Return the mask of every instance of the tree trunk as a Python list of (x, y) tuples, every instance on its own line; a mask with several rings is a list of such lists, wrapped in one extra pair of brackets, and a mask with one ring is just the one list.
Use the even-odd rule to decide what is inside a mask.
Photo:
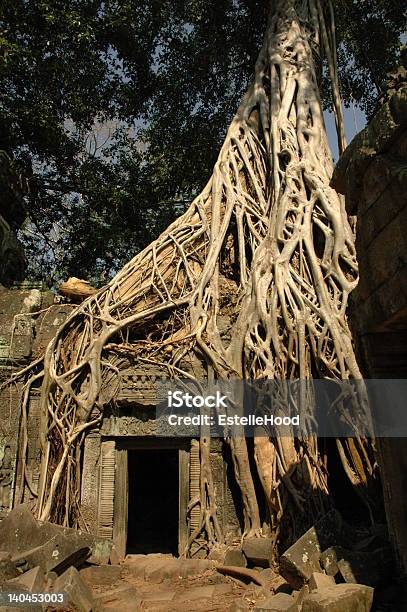
[[(193, 353), (204, 359), (217, 378), (305, 380), (315, 377), (337, 379), (360, 378), (346, 319), (348, 296), (357, 283), (357, 266), (352, 232), (341, 199), (329, 185), (333, 166), (326, 135), (313, 57), (322, 42), (330, 67), (338, 126), (341, 118), (333, 45), (319, 0), (276, 0), (272, 7), (267, 31), (255, 68), (255, 78), (232, 121), (209, 182), (184, 215), (177, 219), (159, 238), (129, 262), (107, 286), (78, 306), (45, 353), (46, 375), (42, 391), (46, 438), (52, 449), (46, 456), (38, 507), (40, 518), (66, 521), (63, 465), (68, 456), (74, 467), (77, 457), (75, 447), (96, 408), (101, 419), (115, 367), (108, 355), (125, 350), (144, 363), (161, 364), (174, 379), (190, 376), (183, 369), (183, 356)], [(330, 502), (326, 471), (317, 438), (277, 438), (272, 432), (255, 438), (255, 459), (269, 509), (275, 541), (290, 541), (298, 530), (293, 519), (302, 513), (305, 522), (326, 509)], [(247, 534), (260, 533), (259, 516), (245, 438), (230, 441), (237, 480), (241, 488)], [(356, 445), (343, 444), (340, 449), (345, 469), (358, 489), (366, 489), (373, 475), (371, 446), (363, 438)], [(202, 526), (211, 542), (220, 537), (214, 514), (213, 490), (208, 472), (207, 441), (201, 443), (202, 468), (201, 505)], [(228, 319), (228, 334), (220, 329), (220, 317)], [(78, 515), (74, 503), (69, 516), (73, 523)], [(70, 481), (77, 471), (71, 467)]]

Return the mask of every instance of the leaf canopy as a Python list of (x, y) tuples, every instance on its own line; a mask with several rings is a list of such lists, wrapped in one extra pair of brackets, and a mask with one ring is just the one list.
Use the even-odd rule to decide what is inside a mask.
[[(19, 161), (31, 189), (24, 201), (28, 218), (20, 233), (26, 249), (30, 276), (53, 283), (72, 274), (101, 284), (163, 229), (207, 181), (229, 122), (250, 80), (266, 24), (267, 3), (256, 0), (142, 0), (138, 2), (113, 0), (68, 0), (63, 3), (52, 0), (2, 0), (0, 7), (0, 147)], [(393, 0), (335, 0), (339, 70), (345, 104), (356, 103), (367, 115), (373, 112), (388, 72), (397, 65), (401, 34), (406, 23), (400, 2)], [(321, 93), (325, 108), (330, 108), (331, 102), (326, 72), (321, 65)]]

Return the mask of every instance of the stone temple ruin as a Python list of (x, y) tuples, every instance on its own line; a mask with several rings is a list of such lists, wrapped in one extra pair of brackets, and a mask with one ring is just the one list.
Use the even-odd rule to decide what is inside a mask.
[[(187, 522), (187, 506), (199, 488), (199, 452), (196, 440), (176, 437), (171, 438), (157, 437), (155, 417), (156, 382), (164, 373), (153, 366), (148, 367), (129, 362), (120, 371), (120, 389), (114, 404), (108, 406), (100, 427), (88, 433), (84, 448), (81, 508), (84, 524), (96, 535), (113, 540), (120, 557), (128, 552), (141, 553), (155, 552), (183, 554), (190, 534), (196, 527), (193, 510)], [(39, 355), (63, 321), (72, 310), (73, 305), (53, 303), (53, 294), (39, 286), (21, 283), (13, 285), (13, 289), (0, 291), (0, 377), (4, 381)], [(2, 517), (16, 503), (33, 501), (39, 478), (39, 388), (33, 391), (30, 398), (28, 420), (28, 440), (19, 442), (19, 399), (20, 387), (4, 389), (1, 398), (0, 411), (1, 437), (0, 500)], [(227, 542), (240, 538), (241, 531), (233, 470), (227, 456), (227, 450), (220, 439), (212, 439), (211, 458), (223, 531)], [(26, 452), (28, 473), (23, 477), (19, 468), (19, 452)], [(137, 488), (137, 501), (133, 493)]]
[[(119, 555), (123, 556), (128, 552), (169, 552), (176, 555), (183, 554), (191, 531), (196, 528), (194, 510), (187, 522), (187, 508), (190, 500), (199, 490), (199, 455), (196, 440), (180, 438), (156, 438), (155, 433), (155, 381), (163, 375), (158, 369), (128, 362), (120, 371), (120, 391), (114, 406), (109, 406), (100, 427), (88, 433), (84, 449), (82, 490), (80, 494), (84, 525), (93, 533), (107, 539), (113, 539)], [(25, 264), (23, 250), (14, 233), (24, 218), (22, 203), (23, 190), (8, 159), (1, 158), (2, 195), (0, 206), (0, 385), (40, 355), (73, 308), (71, 304), (54, 303), (54, 295), (40, 284), (23, 281)], [(3, 389), (0, 398), (0, 519), (6, 516), (13, 506), (22, 502), (34, 502), (39, 478), (40, 453), (39, 440), (39, 388), (32, 391), (29, 403), (27, 440), (21, 440), (20, 384)], [(213, 440), (211, 457), (216, 483), (218, 504), (221, 508), (222, 526), (227, 542), (238, 538), (241, 532), (233, 472), (221, 440)], [(26, 474), (22, 474), (21, 452), (27, 459)], [(137, 479), (138, 499), (133, 497)], [(162, 520), (164, 506), (166, 519)]]
[[(120, 358), (119, 392), (107, 407), (101, 424), (87, 433), (84, 445), (81, 488), (79, 492), (82, 526), (100, 540), (113, 541), (116, 561), (130, 554), (160, 553), (183, 557), (189, 538), (199, 523), (199, 508), (188, 510), (191, 501), (199, 494), (200, 468), (198, 440), (189, 438), (158, 436), (155, 416), (156, 384), (165, 375), (159, 368), (138, 363), (129, 356)], [(355, 306), (351, 321), (364, 375), (373, 378), (407, 378), (405, 342), (407, 302), (405, 287), (407, 247), (401, 228), (405, 223), (407, 183), (405, 169), (406, 115), (405, 86), (389, 94), (377, 117), (347, 150), (338, 166), (333, 179), (337, 190), (347, 195), (348, 213), (359, 215), (358, 242), (361, 281), (353, 297)], [(16, 189), (0, 201), (0, 384), (40, 356), (74, 306), (62, 303), (41, 284), (24, 281), (24, 257), (14, 232), (23, 217), (21, 204), (22, 190)], [(384, 492), (389, 533), (398, 561), (397, 571), (381, 549), (361, 548), (347, 560), (334, 557), (341, 549), (330, 548), (329, 541), (318, 563), (305, 563), (302, 546), (322, 546), (318, 525), (296, 543), (297, 548), (283, 554), (281, 571), (296, 590), (305, 582), (318, 593), (318, 581), (329, 579), (328, 590), (333, 588), (332, 577), (318, 574), (321, 563), (327, 573), (332, 559), (344, 582), (359, 582), (357, 568), (371, 560), (371, 566), (362, 568), (360, 582), (375, 586), (385, 572), (407, 574), (407, 515), (404, 486), (407, 458), (405, 439), (381, 440), (378, 455), (385, 485)], [(20, 503), (34, 504), (38, 485), (40, 461), (39, 432), (39, 387), (31, 390), (25, 437), (21, 423), (25, 416), (21, 411), (22, 382), (3, 388), (0, 394), (0, 522)], [(231, 546), (237, 556), (229, 558), (229, 565), (243, 565), (233, 545), (242, 543), (242, 510), (228, 446), (216, 438), (211, 440), (210, 457), (221, 529), (225, 544)], [(256, 567), (267, 562), (268, 550), (249, 552), (250, 542), (243, 551)], [(190, 551), (192, 557), (205, 556), (205, 547), (198, 540)], [(366, 591), (358, 610), (370, 610), (372, 594)], [(200, 363), (191, 363), (191, 375), (203, 379)], [(386, 174), (385, 190), (378, 192), (377, 173)], [(286, 607), (254, 609), (301, 609), (297, 599), (296, 607), (285, 599)], [(312, 607), (312, 602), (303, 610), (338, 609)], [(11, 170), (3, 159), (3, 175)], [(263, 589), (264, 581), (251, 577)]]

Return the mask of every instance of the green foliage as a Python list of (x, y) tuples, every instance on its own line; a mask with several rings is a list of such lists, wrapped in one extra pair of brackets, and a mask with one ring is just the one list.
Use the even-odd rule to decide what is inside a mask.
[[(0, 148), (14, 156), (24, 167), (31, 188), (26, 200), (28, 219), (21, 233), (30, 263), (29, 275), (54, 282), (71, 274), (101, 283), (162, 230), (206, 182), (229, 122), (253, 74), (253, 67), (265, 30), (267, 2), (256, 0), (139, 0), (65, 0), (0, 0)], [(336, 0), (340, 71), (346, 102), (353, 101), (371, 113), (387, 71), (397, 63), (398, 39), (404, 26), (401, 6), (389, 0)], [(326, 108), (330, 106), (330, 96), (323, 77), (321, 88)]]
[(340, 81), (345, 104), (349, 104), (352, 100), (370, 117), (377, 106), (377, 99), (384, 91), (389, 72), (397, 67), (400, 60), (400, 37), (406, 30), (406, 15), (404, 2), (396, 0), (336, 0), (335, 5), (338, 51), (338, 58)]

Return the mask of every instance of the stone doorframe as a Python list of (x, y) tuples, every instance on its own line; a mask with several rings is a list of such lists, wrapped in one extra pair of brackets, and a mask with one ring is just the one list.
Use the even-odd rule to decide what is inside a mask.
[[(189, 480), (190, 440), (162, 438), (135, 438), (121, 437), (115, 439), (115, 466), (114, 489), (113, 520), (113, 542), (120, 557), (124, 557), (126, 553), (128, 520), (128, 451), (141, 449), (171, 449), (178, 450), (179, 468), (179, 511), (178, 534), (178, 553), (180, 557), (185, 555), (188, 537), (187, 509), (189, 501)], [(104, 442), (101, 444), (101, 457), (103, 457), (103, 448)]]

